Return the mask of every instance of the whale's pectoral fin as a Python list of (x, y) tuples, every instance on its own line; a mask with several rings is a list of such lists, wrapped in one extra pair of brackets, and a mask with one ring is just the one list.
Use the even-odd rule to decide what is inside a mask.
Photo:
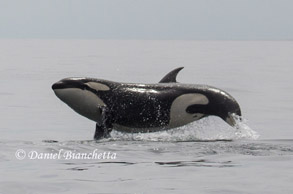
[(96, 130), (94, 135), (94, 139), (97, 140), (103, 138), (108, 138), (110, 137), (110, 133), (112, 130), (112, 120), (110, 114), (110, 113), (107, 107), (100, 107), (101, 111), (101, 121), (102, 122), (96, 123)]
[(177, 74), (185, 67), (180, 67), (178, 68), (177, 68), (173, 70), (166, 75), (161, 79), (159, 83), (169, 83), (176, 82), (174, 83), (178, 82), (176, 80)]

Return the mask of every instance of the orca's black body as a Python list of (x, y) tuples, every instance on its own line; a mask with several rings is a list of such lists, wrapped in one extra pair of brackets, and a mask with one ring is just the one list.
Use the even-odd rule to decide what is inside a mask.
[(96, 122), (96, 128), (95, 139), (109, 136), (110, 131), (113, 129), (125, 132), (150, 132), (178, 127), (210, 115), (219, 116), (229, 124), (233, 126), (235, 123), (232, 113), (241, 116), (240, 107), (234, 98), (227, 93), (219, 89), (213, 87), (202, 85), (182, 84), (176, 82), (176, 77), (178, 73), (182, 68), (178, 68), (168, 73), (158, 84), (135, 84), (121, 83), (98, 79), (86, 78), (67, 78), (55, 83), (52, 87), (58, 97), (78, 113)]

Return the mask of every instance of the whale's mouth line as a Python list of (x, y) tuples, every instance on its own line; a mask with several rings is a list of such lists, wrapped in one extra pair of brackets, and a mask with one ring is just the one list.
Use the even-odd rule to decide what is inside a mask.
[(229, 125), (236, 128), (236, 129), (240, 127), (237, 125), (239, 122), (242, 122), (242, 118), (241, 115), (238, 115), (234, 113), (230, 113), (229, 111), (228, 116), (225, 120)]

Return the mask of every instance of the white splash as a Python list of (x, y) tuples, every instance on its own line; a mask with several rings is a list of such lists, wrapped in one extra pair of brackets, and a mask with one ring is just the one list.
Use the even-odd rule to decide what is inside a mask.
[(259, 134), (248, 126), (247, 122), (249, 122), (244, 118), (236, 115), (232, 115), (234, 119), (236, 122), (236, 127), (235, 125), (236, 130), (235, 135), (235, 139), (250, 139), (255, 140), (259, 138)]
[(255, 140), (260, 136), (247, 125), (247, 120), (239, 117), (234, 116), (236, 123), (236, 127), (231, 127), (224, 122), (220, 119), (216, 117), (208, 117), (184, 126), (177, 128), (169, 130), (150, 133), (123, 133), (116, 131), (112, 131), (110, 140), (138, 141), (160, 141), (164, 142), (175, 141), (215, 141), (247, 139)]

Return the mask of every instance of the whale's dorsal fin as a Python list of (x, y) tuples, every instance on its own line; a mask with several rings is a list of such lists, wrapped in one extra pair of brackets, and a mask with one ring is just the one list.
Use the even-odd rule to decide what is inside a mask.
[(159, 83), (168, 83), (177, 82), (176, 79), (178, 73), (180, 73), (178, 72), (184, 68), (185, 67), (181, 67), (177, 68), (173, 70), (166, 75), (161, 79)]

